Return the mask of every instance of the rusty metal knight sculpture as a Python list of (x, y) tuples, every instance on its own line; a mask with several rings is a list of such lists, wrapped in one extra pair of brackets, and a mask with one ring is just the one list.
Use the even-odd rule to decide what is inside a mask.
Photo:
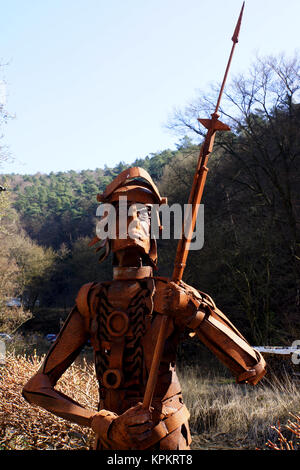
[[(91, 244), (98, 244), (103, 253), (101, 261), (113, 252), (113, 280), (99, 283), (94, 282), (83, 285), (79, 291), (75, 304), (40, 369), (23, 387), (23, 396), (28, 402), (38, 405), (55, 414), (80, 425), (92, 428), (96, 435), (94, 449), (101, 450), (111, 449), (116, 450), (137, 449), (146, 450), (182, 450), (190, 448), (191, 438), (188, 421), (189, 413), (184, 403), (180, 385), (176, 372), (176, 350), (183, 331), (187, 329), (194, 334), (229, 368), (238, 383), (257, 384), (266, 373), (266, 364), (260, 353), (251, 347), (247, 341), (228, 319), (216, 306), (210, 296), (191, 287), (181, 280), (191, 236), (182, 236), (178, 246), (172, 279), (156, 277), (152, 274), (157, 265), (157, 246), (155, 237), (151, 236), (151, 225), (159, 212), (151, 210), (165, 202), (147, 171), (140, 168), (130, 168), (122, 173), (109, 184), (98, 200), (114, 207), (117, 219), (115, 236), (101, 239), (97, 236)], [(89, 339), (94, 350), (96, 376), (99, 383), (99, 404), (98, 411), (87, 409), (55, 389), (57, 381), (76, 358)], [(211, 119), (199, 120), (208, 130), (199, 158), (189, 201), (192, 207), (192, 219), (189, 235), (193, 230), (207, 172), (206, 162), (212, 150), (215, 132), (230, 129), (219, 121), (217, 111), (228, 70), (228, 66), (217, 105)], [(125, 228), (120, 229), (120, 219), (125, 196), (127, 201)], [(243, 7), (232, 41), (236, 44)], [(129, 224), (132, 232), (129, 237)]]
[[(96, 434), (95, 449), (189, 449), (191, 439), (188, 422), (189, 412), (184, 404), (179, 381), (176, 374), (176, 350), (181, 334), (185, 328), (196, 333), (200, 339), (235, 375), (237, 382), (257, 383), (265, 373), (265, 363), (259, 352), (255, 351), (219, 309), (211, 298), (182, 282), (176, 283), (167, 279), (152, 276), (157, 263), (156, 240), (150, 238), (150, 210), (153, 205), (164, 202), (151, 178), (144, 169), (132, 168), (120, 174), (106, 189), (100, 200), (114, 204), (118, 215), (119, 197), (126, 195), (131, 214), (126, 221), (134, 228), (135, 238), (119, 238), (117, 233), (116, 239), (99, 241), (97, 236), (93, 242), (100, 242), (106, 257), (111, 249), (113, 256), (113, 281), (85, 284), (79, 291), (76, 303), (38, 373), (30, 379), (23, 389), (23, 396), (31, 403), (36, 404), (59, 416), (81, 425), (91, 427)], [(57, 381), (78, 355), (89, 338), (94, 349), (95, 366), (99, 387), (100, 400), (98, 412), (84, 407), (54, 389)], [(161, 320), (162, 314), (168, 316), (169, 322), (151, 407), (144, 407), (143, 400)]]

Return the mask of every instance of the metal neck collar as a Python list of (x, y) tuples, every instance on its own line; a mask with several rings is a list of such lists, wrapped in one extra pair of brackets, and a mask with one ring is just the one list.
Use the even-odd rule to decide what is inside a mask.
[(153, 275), (153, 270), (151, 266), (133, 267), (121, 267), (117, 266), (119, 267), (113, 267), (113, 279), (115, 280), (136, 279), (142, 279), (148, 277), (152, 277)]

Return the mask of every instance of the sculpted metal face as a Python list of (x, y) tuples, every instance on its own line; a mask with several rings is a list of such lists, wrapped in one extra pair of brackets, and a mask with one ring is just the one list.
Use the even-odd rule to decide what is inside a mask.
[(150, 239), (151, 217), (151, 204), (146, 205), (139, 203), (125, 203), (121, 200), (116, 207), (116, 238), (111, 240), (111, 246), (112, 252), (116, 252), (125, 248), (135, 247), (141, 252), (149, 255), (151, 242)]
[[(142, 168), (135, 167), (125, 170), (119, 175), (108, 185), (103, 193), (97, 195), (97, 199), (100, 204), (96, 212), (96, 216), (101, 218), (96, 227), (96, 236), (89, 244), (89, 246), (99, 245), (95, 250), (100, 253), (99, 262), (105, 261), (111, 250), (114, 254), (119, 254), (122, 250), (133, 251), (134, 248), (137, 255), (139, 254), (142, 259), (143, 264), (149, 265), (155, 268), (157, 263), (157, 255), (156, 236), (150, 236), (154, 222), (154, 227), (160, 229), (158, 210), (152, 211), (151, 208), (163, 204), (167, 204), (167, 199), (160, 196), (158, 189), (149, 174)], [(107, 224), (113, 225), (113, 229), (107, 229)], [(111, 224), (111, 216), (117, 223)], [(126, 204), (122, 204), (122, 199), (126, 199)], [(152, 228), (151, 223), (150, 212), (152, 217)], [(153, 211), (155, 216), (155, 220), (153, 219)]]

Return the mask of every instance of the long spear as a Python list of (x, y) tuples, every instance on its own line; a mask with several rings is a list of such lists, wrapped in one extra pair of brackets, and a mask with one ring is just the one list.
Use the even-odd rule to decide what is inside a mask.
[[(198, 162), (188, 203), (192, 209), (192, 213), (189, 228), (186, 236), (183, 224), (181, 238), (178, 243), (174, 268), (172, 276), (172, 281), (179, 283), (182, 278), (185, 267), (191, 241), (197, 218), (198, 211), (202, 196), (206, 180), (208, 169), (206, 165), (213, 148), (216, 131), (229, 131), (230, 127), (218, 120), (219, 116), (218, 112), (222, 95), (224, 90), (235, 47), (238, 41), (245, 1), (242, 6), (232, 39), (233, 43), (226, 69), (215, 109), (210, 119), (198, 119), (201, 124), (208, 130), (204, 141), (201, 147)], [(169, 317), (166, 315), (162, 315), (159, 333), (153, 356), (151, 367), (143, 401), (143, 408), (149, 408), (151, 404), (154, 391), (156, 385), (159, 367), (169, 323)]]

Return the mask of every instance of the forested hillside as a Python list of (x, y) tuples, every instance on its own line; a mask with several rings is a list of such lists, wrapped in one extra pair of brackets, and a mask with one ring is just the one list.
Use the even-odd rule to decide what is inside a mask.
[[(300, 67), (298, 58), (291, 61), (282, 58), (257, 61), (251, 75), (235, 79), (227, 92), (224, 108), (222, 120), (231, 126), (231, 132), (218, 133), (215, 143), (214, 152), (209, 162), (209, 171), (203, 201), (205, 209), (205, 241), (203, 249), (189, 254), (184, 280), (195, 287), (210, 294), (218, 305), (254, 344), (289, 344), (299, 337), (300, 249), (299, 227), (300, 205), (299, 187), (300, 179), (300, 106), (293, 98), (299, 88)], [(31, 309), (39, 302), (40, 308), (68, 308), (73, 304), (78, 288), (85, 282), (111, 278), (111, 259), (99, 266), (96, 253), (86, 245), (95, 233), (96, 196), (126, 165), (121, 162), (117, 167), (74, 172), (28, 175), (2, 175), (0, 183), (8, 188), (2, 199), (1, 239), (2, 281), (0, 288), (0, 301), (3, 309), (3, 300), (13, 293), (23, 298)], [(135, 161), (131, 166), (141, 166), (149, 172), (170, 204), (187, 202), (200, 147), (192, 144), (190, 137), (197, 137), (200, 145), (205, 130), (196, 124), (198, 116), (208, 116), (216, 100), (216, 93), (201, 95), (193, 105), (176, 113), (170, 125), (182, 138), (176, 151), (167, 150)], [(177, 241), (159, 240), (159, 274), (171, 276)]]
[[(13, 204), (19, 215), (21, 224), (32, 239), (37, 240), (40, 244), (57, 249), (64, 243), (68, 245), (81, 236), (91, 236), (95, 227), (95, 214), (98, 203), (96, 199), (97, 193), (102, 192), (115, 176), (129, 166), (121, 162), (114, 168), (110, 168), (90, 170), (84, 170), (79, 173), (74, 171), (53, 173), (46, 175), (42, 174), (28, 175), (7, 175), (3, 177), (11, 193)], [(168, 163), (176, 152), (167, 150), (158, 154), (154, 154), (144, 159), (137, 159), (131, 166), (141, 166), (151, 173), (154, 180), (158, 181), (162, 174), (164, 166)]]

